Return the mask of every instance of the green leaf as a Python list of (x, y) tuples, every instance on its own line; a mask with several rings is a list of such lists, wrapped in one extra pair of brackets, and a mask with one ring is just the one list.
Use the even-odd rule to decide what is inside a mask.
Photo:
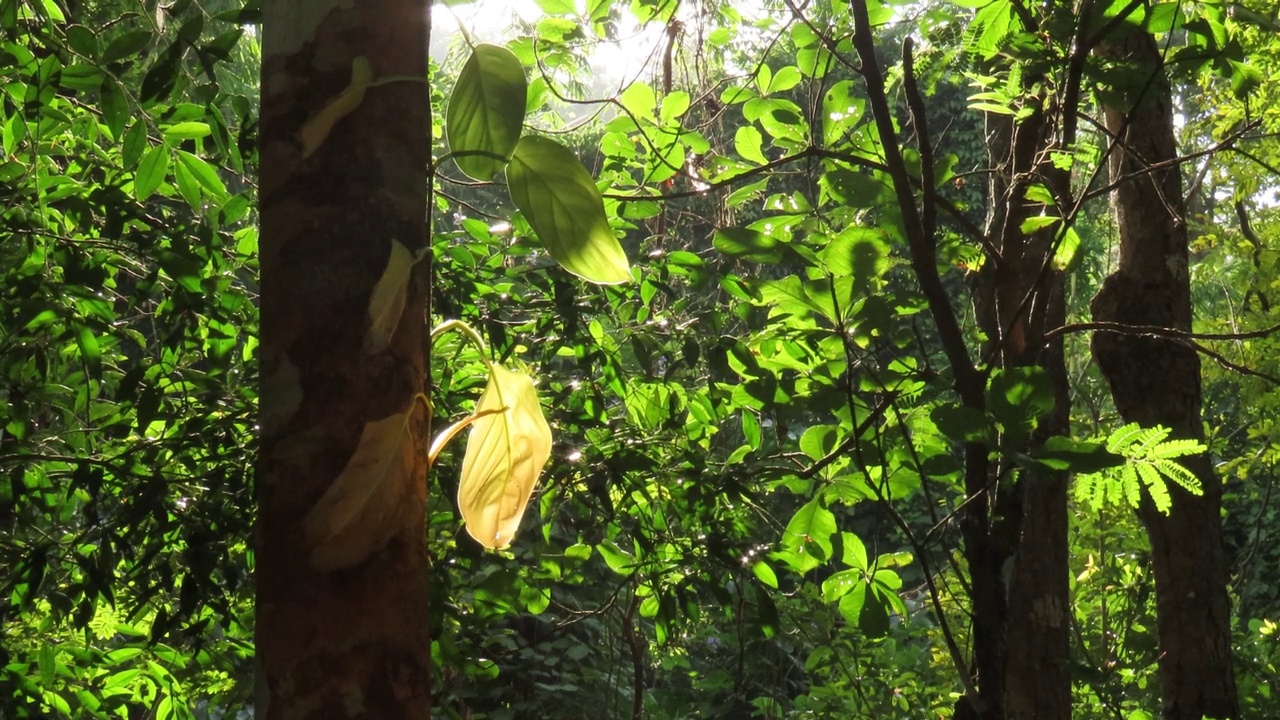
[(863, 574), (861, 570), (842, 570), (834, 573), (823, 581), (821, 586), (823, 601), (828, 602), (834, 602), (844, 597), (856, 587), (863, 583)]
[(113, 77), (104, 77), (99, 90), (99, 104), (102, 110), (103, 120), (114, 139), (119, 139), (129, 116), (127, 97), (120, 85)]
[(202, 138), (211, 134), (211, 129), (208, 123), (197, 121), (188, 121), (174, 124), (164, 129), (165, 139), (181, 140)]
[(864, 543), (858, 536), (850, 532), (841, 532), (842, 552), (842, 561), (845, 565), (862, 573), (867, 572), (870, 568), (869, 557)]
[(941, 433), (956, 442), (985, 442), (989, 440), (991, 428), (987, 416), (980, 411), (969, 407), (956, 405), (939, 405), (930, 410), (930, 418)]
[(760, 131), (749, 125), (741, 127), (736, 131), (734, 141), (736, 150), (741, 157), (752, 162), (762, 165), (768, 162), (762, 151), (763, 137)]
[(612, 541), (604, 541), (594, 546), (612, 571), (621, 575), (631, 575), (635, 569), (635, 560), (631, 556), (624, 552)]
[(776, 239), (761, 232), (744, 228), (725, 228), (715, 231), (713, 242), (714, 248), (728, 257), (760, 263), (778, 263), (781, 259), (781, 245)]
[(1015, 367), (995, 370), (992, 374), (987, 391), (988, 407), (1007, 435), (1020, 436), (1033, 427), (1040, 416), (1052, 409), (1054, 404), (1052, 384), (1043, 369), (1036, 367)]
[(157, 35), (149, 30), (132, 30), (124, 33), (112, 40), (101, 57), (101, 62), (105, 64), (139, 55), (144, 50), (148, 47)]
[(886, 601), (868, 584), (865, 591), (866, 597), (860, 612), (858, 622), (859, 629), (867, 636), (873, 638), (880, 638), (886, 635), (890, 627)]
[(163, 144), (152, 148), (144, 155), (135, 175), (134, 190), (135, 197), (141, 201), (150, 197), (159, 187), (163, 182), (168, 173), (169, 155), (169, 148)]
[(460, 170), (468, 176), (481, 181), (491, 180), (510, 160), (520, 138), (526, 108), (527, 82), (520, 60), (510, 51), (500, 46), (481, 44), (476, 47), (459, 75), (446, 112), (446, 132), (452, 155)]
[(804, 548), (805, 552), (813, 554), (812, 547), (818, 550), (817, 557), (824, 561), (831, 558), (833, 550), (831, 537), (837, 530), (833, 513), (822, 505), (818, 498), (813, 498), (795, 513), (785, 529), (782, 543), (784, 547), (796, 549)]
[(675, 91), (665, 97), (662, 102), (661, 107), (661, 120), (664, 124), (674, 122), (687, 111), (690, 106), (691, 100), (689, 94), (683, 91)]
[(536, 233), (551, 256), (568, 271), (596, 284), (618, 284), (631, 281), (630, 267), (625, 254), (607, 221), (602, 198), (587, 170), (570, 150), (549, 139), (529, 135), (520, 139), (505, 172), (512, 199)]
[(95, 379), (100, 379), (102, 370), (101, 357), (101, 350), (97, 339), (93, 331), (88, 326), (80, 326), (77, 335), (77, 344), (88, 371), (89, 376)]
[(763, 561), (758, 561), (752, 565), (753, 575), (764, 584), (773, 589), (778, 589), (778, 581), (775, 573), (771, 566)]
[(188, 171), (204, 191), (214, 198), (221, 200), (227, 196), (226, 188), (213, 166), (192, 153), (176, 149), (175, 154), (180, 165)]
[(1051, 469), (1081, 473), (1094, 473), (1121, 465), (1125, 461), (1123, 457), (1111, 452), (1102, 443), (1077, 441), (1063, 436), (1051, 436), (1042, 446), (1031, 453), (1033, 459)]

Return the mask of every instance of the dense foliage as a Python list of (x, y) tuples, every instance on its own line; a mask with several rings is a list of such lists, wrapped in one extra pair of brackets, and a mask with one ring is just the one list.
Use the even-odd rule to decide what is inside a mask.
[[(1155, 589), (1141, 524), (1129, 505), (1196, 486), (1177, 462), (1200, 446), (1120, 422), (1080, 327), (1065, 329), (1072, 430), (1034, 452), (1023, 451), (1054, 402), (1047, 378), (1035, 368), (994, 368), (972, 290), (984, 260), (982, 224), (991, 204), (984, 122), (1052, 104), (1055, 63), (1070, 55), (1079, 11), (1155, 34), (1163, 48), (1176, 102), (1193, 249), (1192, 290), (1204, 370), (1206, 445), (1226, 483), (1224, 508), (1238, 692), (1248, 717), (1280, 716), (1280, 584), (1275, 489), (1277, 381), (1274, 323), (1276, 144), (1277, 4), (1153, 3), (888, 2), (870, 8), (903, 160), (920, 192), (938, 199), (935, 270), (972, 355), (987, 369), (985, 414), (955, 398), (956, 375), (920, 281), (845, 3), (539, 1), (535, 20), (516, 19), (480, 51), (512, 82), (510, 59), (528, 75), (523, 127), (496, 127), (503, 157), (448, 155), (466, 136), (488, 142), (473, 120), (445, 130), (456, 87), (475, 88), (471, 34), (496, 29), (468, 26), (432, 64), (436, 154), (431, 325), (459, 318), (483, 335), (493, 361), (531, 373), (555, 438), (550, 460), (512, 546), (488, 553), (463, 532), (457, 498), (462, 443), (446, 448), (428, 478), (433, 687), (437, 717), (951, 717), (971, 645), (970, 570), (962, 550), (963, 446), (986, 442), (1004, 474), (1046, 466), (1081, 473), (1070, 506), (1071, 674), (1076, 717), (1157, 717)], [(252, 705), (252, 536), (256, 417), (256, 3), (0, 2), (0, 524), (0, 717), (247, 717)], [(1064, 272), (1067, 321), (1088, 322), (1090, 298), (1116, 261), (1100, 108), (1135, 83), (1122, 65), (1085, 63), (1078, 143), (1054, 158), (1087, 201), (1066, 217), (1044, 189), (1023, 232), (1058, 232), (1049, 265)], [(598, 238), (597, 219), (552, 218), (534, 176), (569, 146), (596, 179), (607, 221), (630, 261), (630, 283), (593, 286), (548, 238), (559, 224)], [(461, 335), (441, 334), (432, 348), (430, 401), (439, 424), (471, 413), (486, 383), (487, 364)], [(909, 82), (925, 95), (932, 151), (921, 153)], [(637, 54), (613, 87), (594, 77), (602, 58)], [(904, 38), (917, 47), (913, 75), (902, 64)], [(513, 155), (523, 166), (487, 185)]]

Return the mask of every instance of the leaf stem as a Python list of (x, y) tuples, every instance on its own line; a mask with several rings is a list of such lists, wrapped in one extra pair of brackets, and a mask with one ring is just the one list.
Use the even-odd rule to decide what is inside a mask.
[(493, 365), (483, 338), (468, 324), (458, 319), (451, 319), (443, 322), (431, 330), (430, 337), (433, 342), (438, 336), (447, 331), (454, 330), (461, 332), (477, 349), (488, 371), (492, 372)]

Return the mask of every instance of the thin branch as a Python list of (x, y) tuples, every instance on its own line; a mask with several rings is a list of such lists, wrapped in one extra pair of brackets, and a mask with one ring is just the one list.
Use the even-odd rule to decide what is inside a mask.
[(1280, 324), (1260, 330), (1238, 333), (1195, 333), (1172, 328), (1148, 325), (1139, 325), (1111, 322), (1083, 322), (1064, 325), (1045, 332), (1044, 339), (1046, 343), (1059, 336), (1074, 333), (1102, 331), (1131, 336), (1159, 338), (1168, 338), (1182, 340), (1232, 340), (1251, 339), (1267, 337), (1280, 332)]
[(916, 132), (921, 171), (920, 184), (922, 192), (921, 213), (921, 226), (925, 237), (936, 243), (937, 191), (933, 163), (933, 150), (930, 137), (924, 100), (917, 83), (914, 66), (914, 40), (909, 34), (904, 40), (902, 45), (904, 81), (904, 87), (911, 123)]
[(854, 46), (861, 60), (868, 99), (885, 157), (886, 172), (890, 175), (902, 216), (913, 268), (934, 319), (942, 345), (956, 379), (956, 387), (965, 405), (981, 410), (985, 402), (982, 379), (968, 354), (967, 344), (946, 291), (938, 274), (936, 252), (932, 238), (926, 236), (915, 201), (913, 185), (897, 143), (892, 113), (884, 90), (884, 77), (878, 62), (865, 0), (856, 0), (850, 4), (855, 23)]
[(1193, 333), (1165, 327), (1136, 325), (1108, 322), (1089, 322), (1064, 325), (1045, 334), (1045, 341), (1068, 333), (1089, 331), (1114, 333), (1134, 337), (1161, 338), (1171, 340), (1210, 358), (1224, 368), (1237, 373), (1262, 379), (1274, 385), (1280, 386), (1280, 378), (1272, 375), (1231, 361), (1220, 353), (1195, 341), (1196, 339), (1213, 340), (1232, 340), (1267, 337), (1280, 331), (1280, 326), (1275, 326), (1262, 330), (1240, 333)]

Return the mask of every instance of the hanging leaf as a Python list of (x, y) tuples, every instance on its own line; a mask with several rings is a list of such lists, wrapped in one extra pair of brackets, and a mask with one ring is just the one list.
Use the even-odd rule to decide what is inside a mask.
[(608, 224), (601, 195), (587, 170), (570, 150), (549, 139), (531, 136), (520, 139), (506, 172), (511, 197), (535, 231), (551, 256), (568, 271), (596, 284), (620, 284), (631, 280), (630, 267), (624, 252)]
[(495, 365), (491, 366), (489, 381), (477, 407), (462, 465), (458, 496), (458, 503), (469, 534), (487, 548), (500, 549), (510, 544), (540, 473), (550, 456), (552, 440), (550, 429), (543, 415), (531, 376)]
[(368, 309), (369, 326), (363, 342), (363, 351), (371, 356), (387, 348), (399, 323), (406, 301), (406, 292), (413, 267), (419, 259), (400, 240), (392, 239), (392, 245), (384, 271), (377, 281), (371, 294)]
[(305, 523), (305, 536), (312, 549), (311, 564), (318, 569), (329, 570), (352, 567), (381, 547), (395, 530), (394, 519), (408, 484), (414, 460), (414, 450), (407, 427), (412, 409), (365, 424), (358, 446), (343, 470), (308, 514)]
[(455, 162), (463, 173), (477, 180), (488, 181), (506, 166), (519, 140), (526, 107), (527, 83), (523, 67), (517, 57), (504, 47), (482, 44), (476, 47), (458, 77), (446, 114), (446, 133)]

